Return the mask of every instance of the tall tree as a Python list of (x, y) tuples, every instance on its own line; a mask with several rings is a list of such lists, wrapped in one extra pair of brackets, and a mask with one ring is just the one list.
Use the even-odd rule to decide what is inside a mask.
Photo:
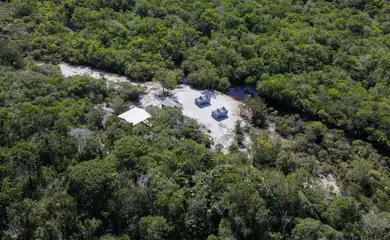
[(172, 90), (175, 88), (178, 82), (179, 78), (179, 74), (176, 72), (171, 70), (165, 69), (160, 69), (155, 75), (153, 79), (153, 81), (160, 82), (163, 88), (163, 93), (165, 96), (165, 89)]

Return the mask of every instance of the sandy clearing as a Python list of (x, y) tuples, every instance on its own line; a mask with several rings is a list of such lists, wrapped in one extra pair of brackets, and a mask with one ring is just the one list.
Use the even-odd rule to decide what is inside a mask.
[(161, 104), (165, 97), (163, 96), (162, 95), (163, 90), (160, 84), (155, 82), (147, 82), (138, 84), (147, 88), (145, 92), (147, 93), (141, 97), (140, 102), (141, 106), (144, 108), (151, 106), (161, 107)]
[[(246, 122), (244, 120), (240, 115), (240, 108), (241, 102), (235, 100), (228, 95), (217, 92), (215, 92), (215, 96), (211, 100), (211, 105), (204, 107), (198, 107), (194, 102), (195, 98), (201, 96), (204, 91), (198, 90), (185, 85), (179, 85), (176, 89), (170, 92), (169, 96), (183, 105), (183, 114), (196, 120), (201, 125), (204, 132), (211, 136), (214, 143), (214, 148), (218, 144), (222, 144), (224, 152), (226, 152), (229, 146), (233, 143), (235, 134), (234, 131), (236, 121), (242, 121), (242, 127), (244, 127)], [(161, 104), (164, 98), (162, 95), (162, 87), (157, 83), (149, 82), (142, 85), (147, 87), (147, 94), (142, 97), (140, 101), (142, 107), (153, 106), (161, 107)], [(224, 106), (229, 111), (228, 118), (218, 121), (211, 116), (211, 111)], [(250, 141), (246, 141), (248, 144)]]
[[(194, 103), (194, 99), (202, 94), (202, 91), (196, 90), (188, 86), (179, 86), (181, 87), (171, 92), (183, 106), (183, 114), (187, 116), (195, 119), (208, 130), (213, 139), (214, 144), (221, 144), (225, 147), (228, 147), (232, 142), (234, 138), (235, 121), (240, 121), (244, 122), (240, 114), (240, 105), (241, 103), (224, 94), (216, 92), (215, 97), (211, 99), (211, 105), (204, 107), (199, 107)], [(229, 111), (228, 118), (220, 121), (215, 120), (211, 115), (211, 111), (224, 106)]]
[(121, 76), (114, 74), (101, 70), (89, 67), (77, 65), (72, 65), (65, 63), (60, 63), (59, 66), (61, 70), (62, 75), (66, 77), (80, 76), (84, 75), (89, 76), (96, 79), (100, 79), (102, 78), (106, 80), (108, 81), (106, 82), (119, 83), (126, 83), (130, 82), (130, 79), (124, 76)]
[[(203, 91), (194, 89), (185, 85), (181, 85), (174, 90), (170, 92), (170, 96), (175, 99), (183, 105), (183, 114), (196, 120), (202, 126), (202, 130), (207, 134), (211, 136), (214, 143), (213, 147), (218, 144), (222, 144), (224, 152), (227, 152), (228, 147), (233, 143), (235, 134), (234, 131), (236, 121), (242, 121), (242, 126), (244, 127), (246, 123), (240, 115), (240, 102), (235, 100), (228, 95), (217, 92), (215, 94), (211, 101), (211, 105), (206, 107), (200, 108), (194, 102), (195, 98), (203, 94)], [(64, 77), (70, 77), (84, 75), (98, 79), (102, 78), (106, 80), (108, 84), (112, 83), (116, 84), (121, 83), (128, 83), (143, 86), (147, 88), (146, 93), (141, 97), (140, 102), (141, 107), (154, 106), (161, 107), (161, 104), (164, 98), (162, 95), (162, 88), (160, 84), (154, 82), (140, 83), (135, 83), (129, 78), (89, 67), (61, 63), (59, 66)], [(212, 111), (223, 106), (229, 111), (228, 118), (218, 121), (211, 116)]]

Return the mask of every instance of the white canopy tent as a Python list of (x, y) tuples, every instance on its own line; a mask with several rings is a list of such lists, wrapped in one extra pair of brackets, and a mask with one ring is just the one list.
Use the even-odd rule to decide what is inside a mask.
[(151, 115), (143, 109), (136, 107), (133, 108), (119, 115), (118, 117), (124, 120), (129, 123), (131, 123), (134, 125), (135, 125), (148, 119), (151, 118)]

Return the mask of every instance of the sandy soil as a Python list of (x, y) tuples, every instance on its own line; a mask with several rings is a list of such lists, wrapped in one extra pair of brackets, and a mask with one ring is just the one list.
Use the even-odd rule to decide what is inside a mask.
[[(234, 130), (236, 121), (242, 121), (244, 125), (244, 120), (240, 117), (240, 107), (239, 107), (241, 103), (224, 94), (216, 92), (215, 97), (211, 99), (211, 105), (204, 107), (199, 107), (194, 103), (194, 99), (202, 94), (202, 91), (192, 89), (188, 86), (183, 86), (177, 89), (172, 92), (177, 99), (183, 106), (183, 112), (185, 115), (195, 119), (210, 131), (209, 133), (213, 138), (215, 144), (221, 144), (225, 147), (228, 147), (232, 142), (234, 138)], [(211, 112), (216, 109), (221, 107), (225, 107), (229, 111), (228, 118), (221, 120), (216, 120), (211, 116)]]
[(60, 63), (59, 66), (61, 70), (63, 76), (68, 77), (78, 76), (83, 75), (89, 76), (93, 78), (98, 79), (102, 78), (106, 80), (107, 80), (108, 83), (121, 83), (130, 82), (130, 79), (126, 77), (106, 72), (105, 71), (89, 67), (76, 65), (72, 65), (64, 63)]
[(161, 107), (161, 104), (165, 97), (163, 95), (163, 90), (160, 84), (155, 82), (146, 82), (139, 85), (147, 87), (146, 94), (142, 96), (140, 100), (141, 106), (141, 107), (145, 108), (148, 106), (152, 106)]
[[(189, 86), (181, 85), (178, 88), (170, 92), (171, 97), (175, 99), (183, 105), (183, 114), (187, 116), (195, 119), (203, 126), (202, 129), (213, 138), (214, 146), (217, 144), (222, 144), (224, 148), (224, 152), (226, 152), (228, 147), (234, 142), (234, 129), (236, 121), (242, 121), (242, 126), (245, 126), (245, 121), (240, 115), (240, 102), (235, 100), (227, 95), (215, 92), (210, 105), (205, 107), (198, 107), (194, 102), (195, 98), (203, 94), (203, 91), (193, 89)], [(140, 103), (142, 107), (153, 106), (161, 107), (161, 102), (163, 101), (162, 90), (160, 84), (152, 82), (144, 83), (132, 83), (130, 78), (113, 74), (100, 70), (88, 67), (73, 65), (62, 63), (59, 66), (63, 75), (67, 77), (82, 75), (86, 75), (97, 79), (102, 78), (106, 80), (107, 84), (114, 83), (122, 83), (126, 82), (147, 87), (146, 94), (141, 97)], [(211, 115), (212, 111), (223, 106), (229, 111), (228, 118), (217, 121)]]

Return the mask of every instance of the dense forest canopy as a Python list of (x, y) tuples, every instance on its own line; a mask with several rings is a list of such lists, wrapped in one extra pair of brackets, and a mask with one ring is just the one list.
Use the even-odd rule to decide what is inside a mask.
[[(379, 153), (368, 141), (385, 149), (390, 147), (390, 5), (384, 0), (305, 1), (271, 0), (183, 0), (12, 0), (0, 3), (0, 239), (97, 239), (101, 240), (156, 239), (207, 239), (211, 240), (250, 239), (390, 239), (390, 202), (389, 157)], [(137, 81), (145, 81), (184, 78), (194, 87), (226, 91), (230, 86), (247, 85), (256, 87), (262, 97), (249, 99), (244, 104), (258, 130), (251, 136), (252, 146), (247, 152), (241, 150), (245, 129), (237, 122), (235, 142), (227, 155), (210, 148), (212, 142), (195, 120), (186, 117), (177, 109), (147, 108), (153, 117), (153, 126), (122, 124), (116, 116), (138, 101), (146, 89), (130, 84), (108, 84), (103, 80), (84, 76), (65, 78), (55, 64), (61, 61), (92, 66), (128, 76)], [(297, 115), (281, 114), (267, 106), (266, 102), (275, 102), (280, 106), (296, 109), (321, 121), (304, 121)], [(271, 136), (261, 129), (270, 122), (275, 123), (276, 136)], [(343, 131), (355, 134), (356, 139), (348, 142)]]

